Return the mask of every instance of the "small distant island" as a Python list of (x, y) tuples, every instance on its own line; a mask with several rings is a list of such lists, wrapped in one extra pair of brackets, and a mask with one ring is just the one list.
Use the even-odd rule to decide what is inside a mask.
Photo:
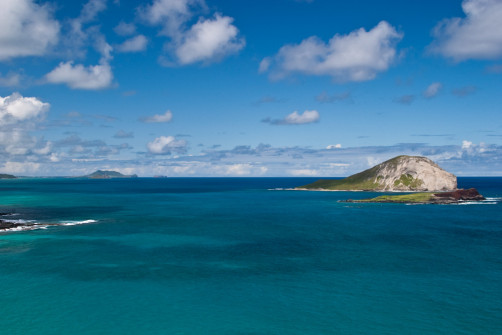
[(17, 177), (13, 175), (7, 174), (0, 174), (0, 179), (17, 179)]
[(98, 170), (88, 175), (82, 177), (84, 178), (93, 179), (105, 179), (126, 178), (135, 178), (139, 177), (135, 174), (131, 175), (125, 175), (119, 172), (115, 171)]
[(398, 195), (383, 195), (375, 198), (359, 200), (348, 200), (344, 202), (371, 203), (409, 203), (432, 204), (445, 204), (458, 203), (464, 201), (481, 201), (486, 199), (474, 188), (466, 190), (457, 188), (457, 177), (441, 168), (431, 160), (425, 157), (417, 156), (409, 156), (401, 155), (393, 158), (366, 170), (343, 179), (322, 179), (310, 184), (294, 188), (298, 190), (342, 191), (419, 192), (410, 194)]

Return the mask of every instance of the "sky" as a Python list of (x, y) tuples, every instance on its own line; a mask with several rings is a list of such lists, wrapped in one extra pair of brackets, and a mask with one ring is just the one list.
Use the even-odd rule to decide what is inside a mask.
[(73, 1), (0, 0), (0, 173), (30, 176), (79, 176), (101, 169), (143, 176), (309, 176), (330, 177), (347, 176), (401, 154), (426, 156), (457, 176), (502, 176), (502, 0), (382, 1), (362, 0), (345, 1), (331, 0), (97, 0)]

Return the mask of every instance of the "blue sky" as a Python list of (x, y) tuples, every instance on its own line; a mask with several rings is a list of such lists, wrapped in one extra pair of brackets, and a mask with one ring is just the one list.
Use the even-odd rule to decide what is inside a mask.
[(83, 175), (97, 169), (110, 169), (147, 176), (346, 176), (400, 154), (425, 155), (456, 175), (502, 175), (502, 122), (501, 111), (502, 73), (502, 0), (382, 1), (275, 0), (271, 1), (199, 0), (110, 0), (64, 1), (4, 0), (0, 15), (0, 172), (21, 175)]

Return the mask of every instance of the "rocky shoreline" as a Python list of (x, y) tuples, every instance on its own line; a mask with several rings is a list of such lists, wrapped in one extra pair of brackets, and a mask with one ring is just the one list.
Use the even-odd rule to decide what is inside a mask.
[(458, 189), (450, 192), (428, 193), (419, 193), (403, 195), (385, 195), (370, 199), (365, 199), (357, 200), (349, 199), (341, 202), (360, 203), (403, 203), (426, 204), (456, 204), (468, 201), (482, 201), (487, 199), (479, 193), (474, 187), (469, 189)]

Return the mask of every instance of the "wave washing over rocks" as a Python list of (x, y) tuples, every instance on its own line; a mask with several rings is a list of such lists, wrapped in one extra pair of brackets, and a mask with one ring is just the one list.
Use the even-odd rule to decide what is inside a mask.
[(57, 226), (72, 226), (76, 225), (85, 224), (97, 223), (99, 221), (90, 219), (86, 220), (63, 221), (56, 223), (47, 223), (38, 222), (35, 220), (13, 219), (12, 218), (18, 215), (15, 213), (0, 213), (0, 232), (7, 232), (24, 231), (42, 229), (46, 229), (50, 227)]

